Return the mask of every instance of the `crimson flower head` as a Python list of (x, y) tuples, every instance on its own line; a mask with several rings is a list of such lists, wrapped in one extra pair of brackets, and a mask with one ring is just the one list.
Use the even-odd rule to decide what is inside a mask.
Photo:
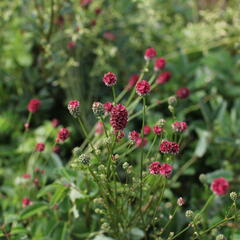
[(157, 53), (155, 49), (153, 48), (150, 48), (146, 49), (144, 56), (145, 60), (149, 60), (155, 57), (156, 57)]
[(59, 145), (55, 145), (52, 149), (53, 152), (55, 153), (59, 153), (60, 151), (61, 150)]
[(110, 113), (113, 107), (113, 103), (111, 102), (107, 102), (104, 104), (104, 108), (107, 113)]
[(169, 81), (171, 77), (171, 73), (169, 72), (165, 72), (161, 73), (158, 77), (156, 81), (157, 84), (163, 84)]
[(115, 131), (119, 131), (124, 129), (126, 126), (128, 122), (128, 112), (125, 106), (119, 104), (115, 106), (114, 105), (111, 111), (110, 118), (110, 123), (112, 127)]
[(36, 151), (40, 152), (44, 151), (45, 147), (45, 144), (41, 142), (39, 143), (37, 143), (35, 149)]
[(105, 84), (107, 86), (111, 86), (115, 85), (117, 81), (117, 77), (114, 73), (110, 72), (109, 72), (105, 74), (104, 75), (104, 76), (102, 80)]
[(173, 130), (177, 132), (184, 132), (187, 128), (188, 127), (186, 122), (181, 122), (177, 121), (173, 123), (172, 126)]
[(112, 41), (116, 40), (116, 38), (115, 34), (114, 34), (110, 32), (105, 32), (103, 35), (104, 38), (108, 40)]
[(159, 149), (162, 153), (175, 154), (179, 153), (179, 145), (177, 143), (168, 141), (166, 140), (164, 140), (160, 145), (160, 149)]
[(76, 44), (77, 43), (73, 41), (69, 41), (67, 44), (67, 48), (70, 49), (74, 48)]
[(68, 105), (68, 109), (71, 115), (75, 118), (77, 118), (79, 116), (80, 112), (80, 104), (78, 100), (72, 100), (70, 101), (69, 101)]
[(171, 165), (167, 163), (163, 163), (160, 167), (159, 172), (161, 175), (168, 176), (172, 173), (172, 165)]
[(62, 141), (63, 143), (70, 135), (70, 133), (68, 129), (66, 128), (61, 128), (58, 133), (56, 140), (56, 142)]
[(100, 8), (96, 8), (95, 10), (95, 14), (98, 15), (102, 12), (102, 9)]
[(27, 179), (31, 178), (31, 175), (27, 173), (23, 174), (22, 173), (22, 178)]
[(137, 140), (140, 136), (138, 132), (134, 130), (135, 131), (130, 132), (128, 135), (129, 140), (134, 141), (136, 142)]
[(28, 106), (28, 111), (32, 113), (34, 113), (38, 111), (40, 107), (41, 102), (40, 101), (39, 99), (33, 99), (29, 101)]
[(177, 97), (183, 99), (187, 98), (190, 94), (190, 90), (187, 88), (181, 88), (177, 90), (176, 93)]
[(150, 91), (151, 89), (150, 85), (146, 80), (142, 80), (142, 81), (137, 82), (136, 87), (135, 86), (136, 91), (139, 96), (143, 96), (147, 95)]
[(83, 7), (87, 7), (91, 4), (92, 0), (81, 0), (80, 3), (81, 6)]
[(32, 204), (32, 203), (29, 198), (23, 198), (22, 201), (22, 208), (26, 208), (27, 206)]
[(104, 130), (103, 126), (103, 122), (99, 121), (98, 121), (96, 125), (95, 132), (98, 136), (99, 135), (103, 134)]
[(139, 75), (137, 74), (133, 74), (129, 79), (128, 83), (126, 87), (127, 90), (129, 90), (133, 88), (137, 82), (139, 78)]
[(53, 119), (51, 122), (51, 123), (54, 128), (58, 126), (60, 125), (58, 124), (60, 124), (58, 119)]
[(160, 172), (161, 165), (159, 161), (154, 161), (156, 162), (152, 162), (148, 168), (149, 168), (150, 174), (159, 174)]
[(229, 183), (225, 178), (221, 177), (219, 178), (214, 179), (212, 183), (211, 184), (211, 190), (217, 195), (224, 195), (228, 192), (229, 188)]
[(156, 124), (153, 128), (154, 133), (157, 135), (161, 135), (161, 133), (162, 133), (164, 129), (160, 127), (157, 125)]
[(152, 129), (151, 128), (150, 126), (146, 125), (145, 124), (143, 131), (144, 135), (146, 135), (150, 134)]
[(154, 69), (156, 71), (160, 71), (158, 70), (164, 69), (164, 68), (166, 64), (166, 62), (164, 58), (158, 58), (155, 60)]
[(144, 138), (138, 137), (136, 140), (136, 147), (143, 147), (147, 144), (147, 140), (144, 136)]

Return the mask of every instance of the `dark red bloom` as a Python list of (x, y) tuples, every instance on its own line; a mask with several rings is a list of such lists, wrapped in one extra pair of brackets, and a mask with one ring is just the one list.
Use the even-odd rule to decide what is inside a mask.
[(161, 73), (158, 77), (156, 81), (157, 84), (163, 84), (169, 81), (171, 77), (171, 73), (169, 72), (165, 72)]
[(153, 48), (150, 48), (146, 49), (144, 56), (145, 60), (149, 60), (155, 57), (156, 57), (157, 53), (155, 49)]
[(102, 80), (105, 84), (107, 86), (112, 86), (116, 84), (117, 80), (117, 78), (115, 74), (111, 72), (107, 72), (109, 73), (104, 74), (104, 76)]
[(59, 25), (63, 25), (64, 23), (64, 17), (62, 16), (57, 16), (59, 17), (55, 19), (54, 24)]
[(161, 135), (161, 133), (162, 133), (164, 129), (160, 127), (157, 125), (156, 124), (153, 128), (154, 133), (157, 135)]
[(150, 174), (159, 174), (160, 172), (161, 165), (159, 161), (154, 161), (156, 162), (152, 162), (148, 168), (149, 168)]
[(35, 149), (36, 151), (40, 152), (44, 151), (45, 147), (45, 144), (43, 143), (37, 143)]
[(164, 69), (164, 68), (166, 64), (166, 62), (164, 58), (158, 58), (155, 60), (154, 69), (156, 71), (160, 71), (158, 70)]
[(84, 7), (88, 7), (92, 1), (93, 0), (81, 0), (80, 3), (81, 6)]
[(136, 146), (139, 147), (144, 147), (147, 143), (147, 139), (144, 137), (145, 138), (138, 137), (136, 140)]
[(145, 135), (146, 135), (150, 134), (152, 129), (151, 128), (150, 126), (146, 125), (145, 125), (143, 130), (144, 134)]
[(22, 175), (22, 178), (28, 179), (31, 178), (31, 175), (27, 173), (26, 173)]
[(76, 118), (79, 116), (80, 112), (80, 104), (78, 100), (73, 100), (69, 101), (68, 105), (68, 109), (71, 115)]
[(133, 74), (129, 79), (128, 83), (126, 87), (127, 90), (129, 90), (133, 87), (134, 87), (137, 82), (139, 78), (139, 75), (137, 74)]
[(164, 163), (163, 163), (160, 168), (159, 173), (162, 175), (167, 176), (171, 174), (172, 172), (172, 166), (170, 164)]
[(51, 122), (51, 123), (54, 128), (58, 126), (60, 125), (58, 124), (60, 124), (58, 119), (53, 119)]
[(113, 33), (109, 32), (105, 32), (103, 35), (104, 38), (109, 40), (112, 41), (116, 40), (116, 37)]
[(113, 103), (111, 102), (107, 102), (104, 104), (104, 108), (107, 113), (110, 113), (113, 107)]
[(40, 101), (39, 99), (33, 99), (29, 101), (28, 106), (28, 111), (32, 113), (34, 113), (38, 111), (40, 107), (41, 102)]
[(94, 18), (93, 20), (91, 20), (90, 24), (93, 26), (95, 26), (97, 22)]
[(129, 140), (133, 141), (137, 141), (137, 140), (140, 136), (138, 132), (134, 130), (135, 131), (130, 132), (128, 135)]
[(70, 135), (70, 133), (68, 129), (66, 128), (61, 128), (58, 133), (56, 140), (56, 142), (62, 141), (63, 143)]
[(61, 150), (59, 145), (55, 145), (52, 149), (53, 152), (57, 153), (61, 152), (59, 151)]
[(172, 129), (173, 127), (174, 131), (179, 132), (184, 132), (187, 128), (188, 127), (186, 122), (181, 122), (177, 121), (172, 124)]
[(74, 48), (76, 44), (74, 41), (69, 41), (67, 44), (67, 48), (70, 49)]
[(219, 178), (214, 179), (212, 183), (211, 184), (211, 190), (217, 195), (224, 195), (228, 192), (229, 188), (229, 183), (225, 178), (221, 177)]
[(150, 85), (146, 80), (142, 80), (142, 81), (137, 82), (136, 87), (135, 86), (136, 91), (139, 96), (144, 96), (149, 93), (151, 89)]
[(22, 201), (22, 208), (26, 208), (27, 206), (32, 204), (32, 203), (29, 198), (23, 198)]
[(95, 14), (98, 15), (102, 12), (102, 9), (100, 8), (96, 8), (95, 10)]
[(177, 97), (182, 99), (187, 98), (190, 94), (190, 90), (187, 88), (181, 88), (177, 90), (176, 93)]
[(119, 104), (115, 106), (114, 105), (111, 111), (110, 118), (110, 123), (112, 127), (115, 131), (123, 130), (126, 126), (128, 122), (128, 112), (125, 106)]
[(164, 140), (166, 141), (163, 141), (160, 145), (160, 151), (163, 153), (175, 154), (179, 153), (179, 145), (177, 143), (168, 141)]

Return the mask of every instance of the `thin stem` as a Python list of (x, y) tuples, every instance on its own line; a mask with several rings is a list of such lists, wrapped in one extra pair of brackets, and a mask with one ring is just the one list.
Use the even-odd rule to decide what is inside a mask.
[(176, 213), (179, 206), (176, 206), (176, 207), (171, 217), (171, 219), (170, 217), (168, 221), (163, 228), (162, 232), (161, 230), (161, 236), (166, 229), (170, 223), (173, 219)]
[(175, 235), (172, 239), (172, 240), (176, 238), (186, 231), (192, 226), (190, 225), (189, 225), (186, 227), (181, 231)]
[(116, 104), (117, 103), (115, 89), (113, 85), (112, 87), (112, 91), (114, 100), (114, 104)]
[(145, 158), (146, 159), (148, 159), (149, 156), (156, 141), (157, 137), (157, 135), (155, 135), (153, 141), (147, 154)]

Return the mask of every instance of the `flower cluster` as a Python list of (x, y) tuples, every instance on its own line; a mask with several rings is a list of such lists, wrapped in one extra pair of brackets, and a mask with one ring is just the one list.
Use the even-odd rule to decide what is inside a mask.
[(187, 128), (187, 123), (185, 122), (181, 122), (177, 121), (173, 123), (172, 126), (173, 130), (177, 132), (184, 132)]
[(78, 100), (73, 100), (69, 101), (68, 105), (68, 109), (71, 115), (75, 118), (79, 117), (80, 111), (80, 104)]
[(112, 107), (112, 109), (110, 115), (110, 123), (112, 127), (115, 131), (123, 130), (126, 126), (128, 122), (128, 112), (126, 108), (126, 107), (121, 104), (119, 104), (117, 105)]
[(170, 164), (166, 163), (161, 164), (159, 161), (155, 161), (157, 162), (152, 162), (149, 167), (150, 174), (152, 174), (168, 176), (172, 173), (172, 166)]
[(70, 135), (70, 133), (68, 129), (66, 128), (61, 128), (58, 133), (56, 140), (56, 142), (60, 142), (58, 141), (64, 142)]
[(112, 86), (116, 84), (117, 80), (117, 78), (115, 74), (111, 72), (109, 72), (105, 74), (102, 80), (105, 84), (107, 86)]
[(147, 95), (150, 91), (151, 89), (150, 85), (146, 80), (142, 80), (142, 81), (137, 82), (135, 89), (136, 87), (136, 91), (139, 96), (143, 96)]
[(175, 154), (179, 153), (179, 145), (177, 143), (165, 140), (160, 144), (160, 149), (159, 147), (160, 152), (165, 153), (171, 154)]
[(229, 188), (229, 183), (225, 178), (222, 177), (214, 179), (211, 185), (211, 190), (217, 195), (224, 195), (228, 192)]

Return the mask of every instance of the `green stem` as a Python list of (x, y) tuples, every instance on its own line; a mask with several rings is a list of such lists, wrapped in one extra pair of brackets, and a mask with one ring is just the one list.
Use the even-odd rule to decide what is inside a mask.
[(157, 137), (157, 135), (155, 135), (153, 141), (147, 154), (145, 158), (146, 159), (148, 159), (149, 156), (156, 141)]
[(115, 106), (117, 102), (116, 98), (116, 95), (114, 86), (112, 86), (112, 91), (114, 100), (114, 104)]
[(163, 228), (163, 230), (161, 232), (161, 236), (163, 234), (166, 229), (173, 219), (177, 211), (178, 207), (177, 205), (176, 207), (171, 217), (171, 219), (170, 217), (168, 221)]

